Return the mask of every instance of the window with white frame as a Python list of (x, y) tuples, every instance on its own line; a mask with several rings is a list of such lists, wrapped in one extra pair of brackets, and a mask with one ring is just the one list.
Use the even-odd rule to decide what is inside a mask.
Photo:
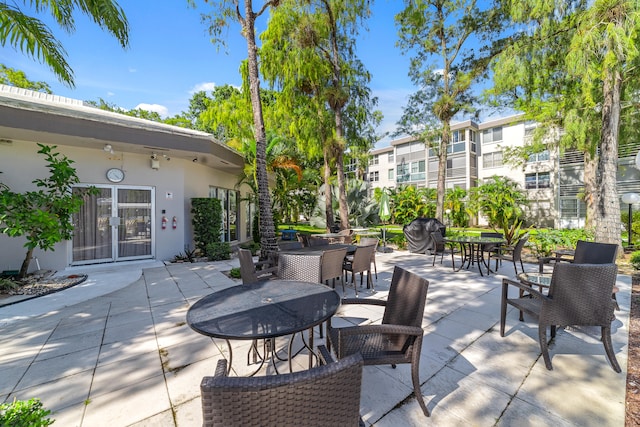
[(550, 188), (550, 172), (537, 172), (535, 173), (530, 173), (525, 175), (525, 189), (535, 189)]
[(389, 152), (388, 155), (388, 161), (389, 163), (393, 163), (394, 161), (394, 152)]
[(388, 169), (388, 179), (391, 181), (395, 180), (394, 179), (394, 169)]
[(485, 168), (498, 167), (503, 166), (503, 151), (496, 151), (498, 152), (484, 153), (482, 157), (483, 159), (483, 167)]
[(370, 181), (375, 182), (379, 181), (379, 171), (372, 171), (374, 172), (370, 172)]
[(477, 132), (473, 130), (469, 130), (469, 134), (470, 138), (469, 137), (470, 143), (470, 148), (471, 152), (475, 153), (476, 152), (477, 140)]
[(550, 155), (549, 150), (545, 150), (539, 153), (534, 153), (530, 155), (527, 162), (529, 163), (533, 163), (547, 161), (550, 159)]
[(502, 141), (502, 132), (503, 128), (501, 127), (496, 127), (489, 129), (485, 129), (483, 132), (483, 144), (485, 143), (489, 143)]
[(378, 165), (379, 163), (379, 156), (377, 155), (373, 155), (369, 160), (369, 164), (370, 166), (374, 165)]
[(238, 240), (238, 217), (240, 196), (238, 191), (215, 187), (209, 187), (209, 197), (219, 199), (222, 206), (222, 221), (221, 240), (226, 242)]

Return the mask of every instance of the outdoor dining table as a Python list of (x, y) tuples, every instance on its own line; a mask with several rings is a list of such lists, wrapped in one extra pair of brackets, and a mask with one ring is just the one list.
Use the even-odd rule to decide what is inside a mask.
[(460, 246), (463, 259), (461, 265), (456, 271), (459, 271), (466, 263), (468, 268), (475, 263), (477, 263), (479, 272), (483, 277), (482, 264), (487, 268), (487, 275), (489, 275), (491, 271), (489, 264), (485, 259), (483, 249), (484, 245), (501, 245), (506, 243), (506, 239), (495, 237), (484, 237), (476, 235), (461, 235), (459, 236), (452, 236), (443, 238), (445, 242), (458, 243)]
[(255, 375), (269, 358), (277, 374), (276, 360), (283, 360), (277, 353), (275, 338), (291, 335), (288, 348), (289, 368), (292, 372), (292, 350), (294, 334), (308, 329), (308, 341), (302, 340), (309, 353), (309, 369), (313, 366), (314, 353), (313, 348), (313, 327), (324, 322), (334, 315), (340, 304), (340, 298), (337, 292), (330, 287), (317, 283), (293, 280), (268, 280), (249, 285), (237, 285), (210, 294), (200, 299), (188, 309), (186, 318), (188, 325), (198, 333), (215, 338), (225, 339), (229, 350), (229, 360), (228, 369), (231, 369), (233, 355), (230, 340), (253, 340), (264, 340), (264, 351), (260, 366), (250, 375)]
[(332, 245), (306, 247), (291, 249), (284, 249), (278, 252), (278, 277), (285, 279), (302, 280), (321, 283), (321, 268), (322, 256), (325, 251), (346, 248), (348, 256), (354, 254), (357, 247), (356, 245), (342, 244), (330, 244)]

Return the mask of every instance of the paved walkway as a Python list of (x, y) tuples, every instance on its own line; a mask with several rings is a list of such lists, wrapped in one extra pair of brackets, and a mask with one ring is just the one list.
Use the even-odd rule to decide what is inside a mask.
[[(184, 324), (188, 306), (206, 294), (238, 283), (221, 273), (237, 264), (237, 260), (219, 263), (175, 264), (164, 267), (157, 263), (73, 269), (90, 274), (88, 282), (52, 295), (0, 308), (0, 402), (40, 397), (59, 426), (199, 426), (202, 422), (199, 389), (201, 377), (213, 374), (217, 360), (227, 351), (224, 343), (201, 336)], [(431, 267), (431, 257), (401, 252), (377, 255), (378, 273), (375, 293), (362, 292), (365, 297), (385, 298), (393, 266), (401, 266), (429, 278), (430, 284), (423, 325), (425, 334), (421, 363), (421, 387), (432, 416), (426, 420), (412, 394), (409, 365), (364, 367), (361, 412), (366, 425), (385, 426), (429, 425), (442, 426), (470, 425), (479, 426), (624, 426), (630, 277), (618, 276), (620, 310), (613, 325), (613, 344), (623, 372), (617, 375), (608, 363), (597, 331), (561, 330), (550, 350), (554, 371), (546, 371), (539, 349), (535, 324), (517, 321), (517, 312), (509, 312), (506, 337), (500, 338), (498, 329), (501, 276), (480, 277), (476, 269), (453, 273), (446, 259), (444, 266)], [(382, 313), (363, 309), (341, 313), (354, 323), (380, 319)], [(242, 356), (234, 358), (233, 370), (240, 375), (248, 369)], [(244, 355), (246, 350), (240, 344), (233, 354)], [(512, 275), (510, 265), (503, 266), (501, 272)], [(307, 356), (299, 356), (300, 362), (305, 364)], [(533, 272), (538, 266), (526, 265)]]

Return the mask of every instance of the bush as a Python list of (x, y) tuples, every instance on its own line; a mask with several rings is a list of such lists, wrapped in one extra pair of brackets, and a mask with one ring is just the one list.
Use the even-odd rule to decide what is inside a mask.
[(230, 270), (229, 275), (232, 278), (238, 279), (241, 278), (241, 273), (240, 268), (236, 267), (235, 267)]
[(207, 247), (209, 243), (221, 241), (222, 223), (222, 206), (220, 200), (213, 198), (191, 198), (192, 207), (191, 212), (193, 216), (192, 220), (194, 237), (196, 248), (202, 252), (207, 253)]
[(244, 243), (239, 246), (243, 249), (247, 249), (251, 251), (252, 256), (257, 256), (259, 251), (261, 247), (259, 243), (251, 241), (251, 242)]
[(5, 427), (38, 427), (51, 425), (54, 421), (48, 418), (51, 411), (43, 408), (41, 401), (35, 397), (27, 401), (15, 400), (11, 403), (0, 404), (0, 426)]
[(636, 270), (640, 270), (640, 251), (636, 251), (632, 253), (630, 257), (630, 262), (634, 269)]
[(209, 261), (230, 260), (231, 248), (229, 242), (212, 242), (206, 245), (206, 255)]

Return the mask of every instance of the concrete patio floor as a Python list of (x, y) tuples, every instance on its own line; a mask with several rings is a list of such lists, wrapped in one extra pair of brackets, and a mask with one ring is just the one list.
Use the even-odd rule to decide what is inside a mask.
[[(157, 262), (76, 268), (67, 271), (88, 273), (87, 282), (61, 292), (0, 308), (0, 402), (39, 397), (59, 426), (200, 426), (202, 421), (199, 387), (202, 376), (212, 375), (218, 359), (227, 355), (226, 343), (193, 332), (185, 323), (186, 309), (201, 297), (222, 288), (240, 284), (221, 273), (237, 265), (236, 259), (226, 262), (163, 265)], [(420, 366), (422, 390), (432, 417), (425, 419), (412, 393), (410, 365), (364, 367), (360, 414), (367, 425), (384, 426), (434, 425), (439, 426), (624, 426), (629, 307), (631, 277), (618, 275), (620, 309), (612, 326), (614, 350), (623, 372), (617, 375), (610, 366), (599, 338), (599, 329), (561, 329), (550, 349), (554, 370), (548, 372), (540, 355), (536, 325), (529, 321), (519, 322), (516, 311), (508, 313), (506, 337), (499, 337), (499, 311), (502, 274), (481, 277), (475, 267), (452, 273), (450, 261), (431, 267), (431, 257), (398, 251), (377, 256), (378, 275), (375, 292), (362, 291), (360, 297), (385, 298), (394, 266), (400, 266), (428, 278), (430, 283), (423, 323), (425, 335)], [(380, 321), (382, 311), (349, 308), (338, 313), (352, 323)], [(251, 368), (246, 366), (247, 343), (234, 343), (233, 373), (243, 374)], [(512, 265), (504, 264), (499, 273), (513, 275)], [(294, 359), (299, 370), (308, 359), (302, 355)], [(538, 267), (530, 264), (526, 269), (533, 272)], [(288, 340), (277, 341), (284, 349)], [(353, 296), (353, 289), (347, 288), (347, 296)]]

